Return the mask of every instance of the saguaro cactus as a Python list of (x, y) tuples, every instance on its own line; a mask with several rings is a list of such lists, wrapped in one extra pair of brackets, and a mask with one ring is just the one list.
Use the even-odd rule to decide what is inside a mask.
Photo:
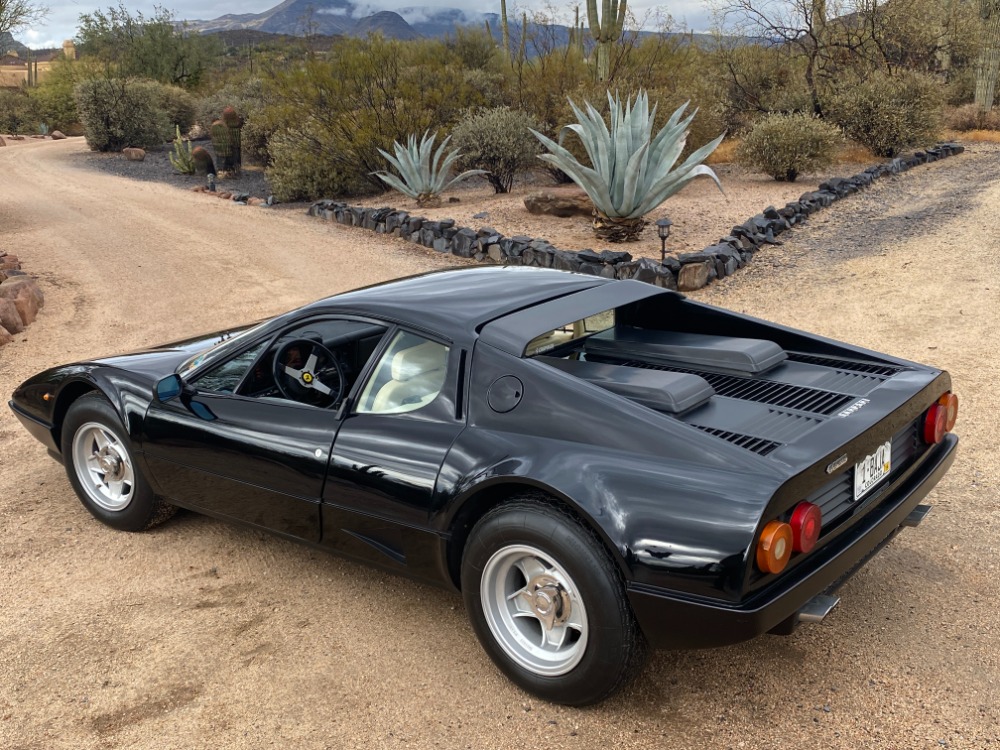
[(510, 43), (508, 19), (507, 15), (506, 0), (501, 0), (501, 23), (502, 43), (504, 55), (509, 58), (510, 54)]
[(596, 48), (598, 79), (602, 82), (606, 81), (610, 74), (610, 58), (612, 45), (619, 40), (622, 33), (626, 11), (627, 0), (603, 0), (602, 15), (598, 16), (597, 0), (588, 0), (587, 5), (588, 18), (592, 36), (597, 44)]

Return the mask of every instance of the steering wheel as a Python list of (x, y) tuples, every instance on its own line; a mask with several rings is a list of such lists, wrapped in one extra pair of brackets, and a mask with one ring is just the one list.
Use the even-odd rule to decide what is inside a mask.
[(273, 368), (275, 384), (283, 396), (291, 400), (324, 408), (330, 408), (339, 402), (343, 394), (346, 379), (343, 368), (337, 357), (329, 349), (319, 342), (304, 338), (296, 338), (284, 343), (275, 354)]

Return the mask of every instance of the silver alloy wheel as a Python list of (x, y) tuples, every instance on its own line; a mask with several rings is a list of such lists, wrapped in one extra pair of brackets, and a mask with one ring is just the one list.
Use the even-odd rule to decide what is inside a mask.
[(124, 510), (132, 500), (135, 487), (135, 472), (129, 452), (121, 441), (110, 429), (98, 422), (87, 422), (79, 427), (73, 437), (72, 457), (77, 479), (91, 501), (104, 510), (114, 512)]
[(586, 609), (574, 582), (562, 567), (546, 553), (530, 545), (509, 545), (500, 549), (491, 556), (484, 568), (480, 585), (480, 595), (487, 623), (496, 641), (510, 658), (520, 666), (538, 675), (552, 677), (567, 674), (579, 663), (585, 653), (588, 637), (588, 627)]

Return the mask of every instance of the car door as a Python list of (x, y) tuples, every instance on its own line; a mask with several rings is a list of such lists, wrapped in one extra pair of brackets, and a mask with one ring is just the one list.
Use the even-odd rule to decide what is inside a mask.
[[(387, 328), (364, 321), (324, 318), (300, 322), (266, 340), (254, 342), (224, 362), (190, 379), (197, 393), (151, 405), (144, 421), (143, 449), (146, 464), (161, 493), (183, 505), (266, 528), (285, 535), (314, 542), (321, 538), (320, 505), (333, 440), (341, 423), (338, 402), (318, 406), (312, 398), (319, 393), (303, 388), (279, 390), (274, 382), (275, 374), (285, 371), (284, 361), (297, 366), (289, 371), (305, 377), (308, 357), (299, 357), (299, 349), (320, 341), (352, 356), (342, 389), (348, 393)], [(320, 387), (318, 375), (313, 386)]]
[(428, 564), (423, 555), (432, 539), (426, 528), (437, 479), (447, 453), (464, 426), (458, 395), (464, 360), (463, 353), (448, 343), (402, 329), (394, 331), (353, 400), (353, 407), (337, 432), (323, 499), (323, 540), (333, 550), (392, 567), (416, 569)]

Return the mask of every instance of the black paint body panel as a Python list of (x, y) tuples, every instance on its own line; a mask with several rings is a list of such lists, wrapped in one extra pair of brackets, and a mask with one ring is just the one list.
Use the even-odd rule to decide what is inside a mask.
[[(455, 587), (462, 544), (480, 513), (518, 491), (539, 490), (572, 509), (602, 540), (623, 574), (634, 610), (650, 640), (660, 646), (706, 646), (734, 642), (770, 630), (898, 530), (904, 516), (941, 477), (954, 457), (955, 437), (935, 447), (920, 445), (913, 460), (872, 495), (868, 506), (822, 538), (814, 553), (796, 556), (784, 574), (764, 577), (752, 564), (759, 530), (831, 479), (826, 467), (845, 455), (848, 468), (922, 415), (951, 385), (948, 373), (687, 300), (676, 293), (550, 270), (490, 268), (436, 273), (332, 297), (265, 322), (249, 342), (229, 345), (217, 334), (132, 354), (57, 367), (29, 379), (15, 391), (11, 406), (26, 428), (52, 451), (59, 452), (62, 418), (73, 399), (92, 389), (104, 394), (120, 414), (135, 453), (157, 492), (178, 505), (264, 529), (430, 582)], [(344, 408), (326, 409), (204, 391), (163, 403), (154, 398), (154, 385), (200, 349), (219, 342), (220, 361), (313, 317), (352, 316), (387, 327), (387, 339), (400, 327), (448, 344), (449, 353), (444, 391), (426, 407), (400, 415), (355, 413), (358, 384)], [(810, 393), (843, 384), (831, 413), (812, 413), (737, 394), (731, 379), (681, 415), (659, 407), (649, 387), (638, 402), (573, 375), (573, 367), (545, 364), (549, 357), (587, 358), (585, 346), (536, 359), (516, 357), (552, 316), (593, 313), (595, 299), (617, 308), (618, 325), (690, 334), (764, 339), (790, 353), (788, 360), (744, 383), (768, 394), (790, 389)], [(737, 434), (758, 425), (769, 430), (767, 455), (747, 448)], [(622, 360), (613, 366), (642, 366)]]

